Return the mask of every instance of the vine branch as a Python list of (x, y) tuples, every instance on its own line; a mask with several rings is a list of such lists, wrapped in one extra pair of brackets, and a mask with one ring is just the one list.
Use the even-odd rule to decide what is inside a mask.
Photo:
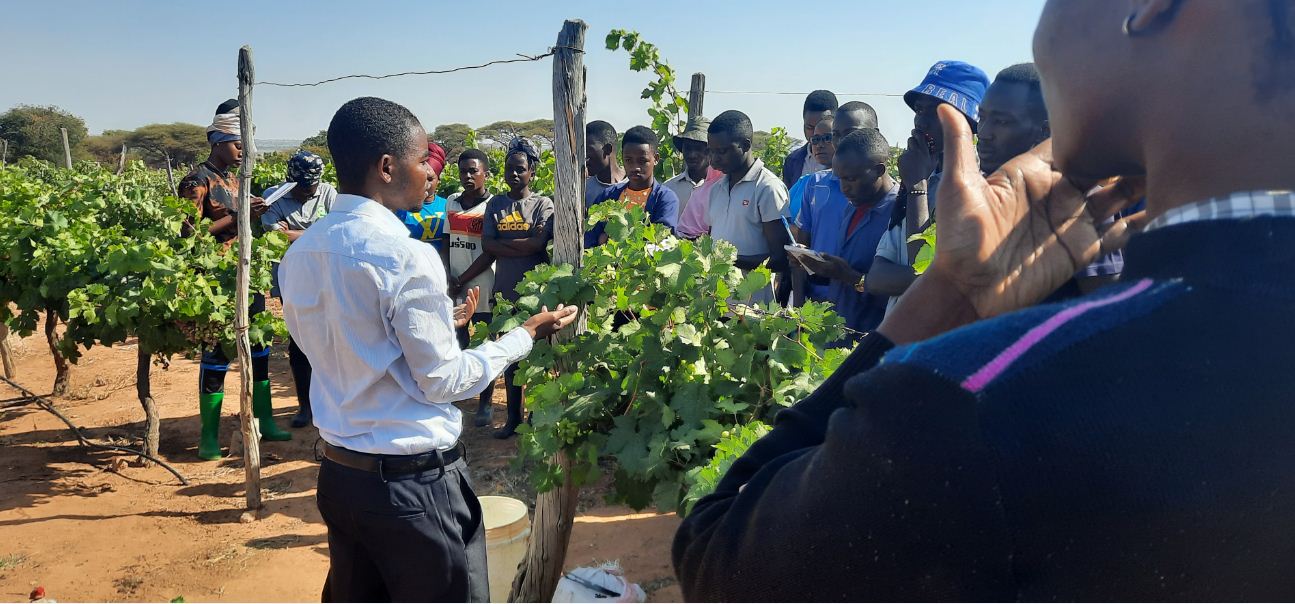
[[(66, 424), (80, 444), (86, 448), (130, 453), (149, 460), (159, 465), (174, 475), (183, 486), (189, 486), (188, 480), (171, 465), (159, 458), (148, 454), (140, 450), (128, 447), (98, 443), (91, 441), (83, 435), (83, 430), (55, 408), (52, 402), (32, 392), (8, 378), (0, 376), (1, 380), (22, 393), (26, 398), (22, 403), (32, 402), (53, 415)], [(17, 402), (11, 406), (18, 406)]]

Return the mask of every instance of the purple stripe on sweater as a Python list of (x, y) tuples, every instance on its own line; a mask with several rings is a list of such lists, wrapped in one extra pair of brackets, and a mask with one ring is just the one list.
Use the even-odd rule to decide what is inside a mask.
[(1023, 336), (1001, 352), (992, 360), (964, 381), (960, 386), (971, 392), (978, 392), (1003, 373), (1022, 356), (1049, 335), (1070, 321), (1091, 310), (1124, 301), (1149, 289), (1153, 283), (1152, 279), (1147, 278), (1139, 281), (1134, 285), (1123, 291), (1108, 297), (1094, 300), (1066, 308), (1026, 332)]

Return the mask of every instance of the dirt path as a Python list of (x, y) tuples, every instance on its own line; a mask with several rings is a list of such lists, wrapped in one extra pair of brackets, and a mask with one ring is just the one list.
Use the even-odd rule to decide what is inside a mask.
[[(128, 456), (81, 449), (61, 422), (30, 404), (0, 410), (0, 581), (0, 601), (24, 601), (35, 586), (44, 586), (47, 596), (62, 601), (167, 601), (181, 595), (188, 601), (317, 601), (329, 561), (325, 529), (314, 502), (317, 465), (311, 452), (317, 436), (313, 428), (297, 430), (291, 443), (262, 443), (265, 508), (259, 521), (240, 524), (243, 500), (241, 460), (202, 462), (195, 458), (199, 422), (196, 414), (197, 362), (178, 359), (166, 370), (155, 366), (151, 385), (161, 413), (161, 454), (191, 480), (186, 488), (160, 467), (135, 467)], [(628, 577), (648, 590), (650, 602), (680, 600), (669, 561), (669, 545), (678, 520), (674, 515), (638, 514), (626, 508), (597, 505), (601, 498), (593, 491), (583, 498), (568, 558), (568, 567), (619, 559)], [(90, 350), (73, 370), (71, 394), (56, 400), (57, 406), (96, 440), (137, 441), (144, 419), (134, 391), (135, 349), (130, 347)], [(508, 467), (516, 443), (492, 440), (489, 429), (468, 428), (464, 436), (479, 494), (505, 494), (533, 502), (524, 476)], [(43, 339), (14, 340), (18, 382), (38, 393), (48, 392), (54, 372)], [(297, 406), (283, 346), (272, 354), (271, 369), (277, 416), (284, 427)], [(226, 446), (237, 427), (237, 396), (226, 403), (221, 438)], [(0, 409), (21, 395), (0, 382)], [(237, 379), (231, 376), (227, 386), (235, 393)], [(494, 416), (503, 417), (500, 400)]]

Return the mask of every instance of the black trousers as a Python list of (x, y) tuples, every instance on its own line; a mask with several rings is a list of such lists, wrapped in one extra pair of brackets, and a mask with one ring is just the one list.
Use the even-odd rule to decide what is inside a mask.
[(328, 530), (330, 568), (322, 593), (322, 602), (488, 602), (489, 596), (484, 527), (482, 511), (471, 484), (463, 458), (445, 466), (443, 475), (439, 467), (411, 474), (385, 475), (346, 467), (325, 458), (321, 464), (317, 494), (317, 503)]
[(310, 409), (309, 391), (312, 373), (312, 369), (308, 359), (291, 338), (289, 338), (289, 363), (295, 386), (299, 405), (304, 409)]

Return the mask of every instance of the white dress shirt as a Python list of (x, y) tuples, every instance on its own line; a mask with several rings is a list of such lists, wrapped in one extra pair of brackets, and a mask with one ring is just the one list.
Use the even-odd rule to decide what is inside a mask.
[(367, 198), (342, 193), (329, 212), (291, 245), (282, 262), (280, 276), (285, 320), (294, 341), (309, 359), (313, 369), (310, 394), (315, 424), (326, 443), (363, 453), (405, 455), (452, 448), (461, 433), (461, 411), (451, 403), (476, 396), (491, 385), (507, 366), (528, 355), (533, 341), (523, 327), (514, 329), (497, 340), (464, 352), (458, 347), (453, 324), (453, 302), (448, 298), (445, 270), (434, 248), (414, 239), (392, 211)]

